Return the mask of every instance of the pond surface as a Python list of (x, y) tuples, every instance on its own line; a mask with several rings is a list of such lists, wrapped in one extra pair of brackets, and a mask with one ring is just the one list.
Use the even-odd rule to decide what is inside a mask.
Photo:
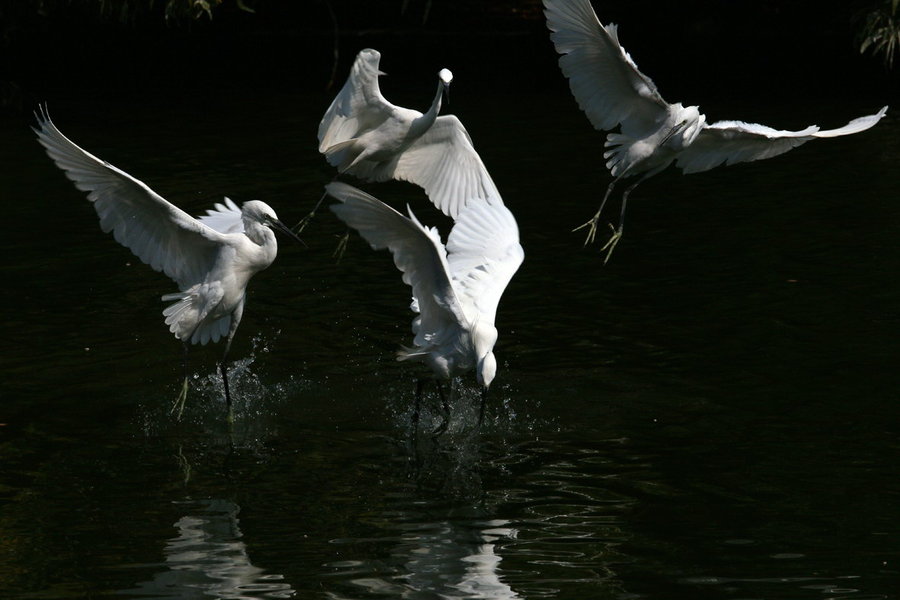
[[(500, 369), (481, 430), (475, 425), (478, 396), (471, 377), (464, 380), (448, 433), (433, 439), (435, 396), (418, 437), (410, 425), (411, 400), (422, 367), (394, 361), (394, 351), (410, 341), (409, 293), (386, 252), (374, 252), (355, 235), (340, 263), (330, 256), (344, 227), (325, 210), (304, 233), (305, 248), (282, 239), (278, 260), (255, 278), (231, 355), (238, 418), (229, 433), (216, 365), (221, 346), (191, 349), (192, 390), (181, 422), (169, 413), (180, 384), (181, 347), (164, 326), (159, 297), (175, 288), (100, 231), (92, 208), (45, 156), (20, 115), (0, 119), (4, 235), (0, 433), (0, 598), (461, 598), (838, 599), (900, 598), (900, 283), (899, 121), (893, 113), (867, 134), (809, 144), (777, 159), (687, 176), (671, 169), (639, 187), (630, 201), (625, 235), (608, 265), (570, 229), (591, 217), (609, 180), (600, 158), (603, 136), (591, 129), (560, 81), (544, 92), (454, 88), (451, 110), (462, 118), (520, 226), (526, 260), (503, 298), (498, 315)], [(197, 215), (226, 195), (238, 201), (265, 199), (289, 225), (307, 213), (333, 174), (316, 150), (315, 131), (332, 93), (170, 92), (158, 96), (55, 93), (48, 100), (56, 125), (77, 143), (148, 183), (166, 198)], [(712, 119), (740, 117), (780, 127), (835, 126), (876, 110), (887, 100), (875, 95), (810, 106), (803, 100), (775, 105), (719, 101)], [(448, 227), (418, 189), (398, 183), (361, 186), (399, 209), (409, 203), (423, 222)], [(400, 104), (423, 106), (433, 86), (387, 87), (384, 93)]]

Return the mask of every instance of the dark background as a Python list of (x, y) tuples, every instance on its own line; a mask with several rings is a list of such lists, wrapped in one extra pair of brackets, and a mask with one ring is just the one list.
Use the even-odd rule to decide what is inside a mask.
[[(349, 65), (359, 48), (370, 45), (383, 51), (385, 72), (434, 71), (445, 65), (457, 71), (459, 79), (490, 88), (515, 88), (524, 91), (562, 84), (538, 0), (484, 2), (480, 0), (298, 1), (246, 0), (256, 13), (246, 12), (231, 0), (213, 8), (213, 15), (166, 17), (165, 3), (62, 1), (24, 2), (5, 0), (0, 5), (0, 78), (4, 83), (6, 104), (18, 107), (42, 99), (56, 89), (117, 90), (140, 94), (159, 89), (206, 88), (238, 88), (252, 105), (253, 95), (273, 87), (281, 90), (321, 88), (341, 84)], [(727, 90), (730, 97), (755, 95), (763, 85), (783, 92), (794, 79), (809, 97), (861, 94), (873, 88), (896, 92), (896, 78), (886, 71), (878, 58), (859, 55), (857, 38), (865, 14), (876, 2), (833, 2), (696, 0), (681, 2), (638, 1), (593, 3), (602, 21), (620, 23), (620, 40), (644, 71), (654, 77), (665, 98), (707, 105), (717, 102), (715, 92)]]

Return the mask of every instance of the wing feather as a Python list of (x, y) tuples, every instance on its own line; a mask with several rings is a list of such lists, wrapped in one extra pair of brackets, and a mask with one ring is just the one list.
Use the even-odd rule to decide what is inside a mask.
[(215, 203), (213, 209), (209, 209), (206, 214), (198, 217), (198, 220), (205, 225), (221, 233), (244, 233), (244, 226), (241, 209), (229, 198), (225, 196), (224, 203)]
[(877, 113), (858, 118), (837, 129), (822, 130), (817, 126), (811, 126), (798, 131), (777, 130), (764, 125), (734, 121), (720, 121), (706, 126), (692, 143), (679, 154), (676, 164), (687, 174), (706, 171), (722, 164), (730, 165), (738, 163), (766, 159), (782, 154), (815, 138), (828, 138), (857, 133), (872, 128), (886, 113), (887, 105)]
[(460, 294), (464, 309), (468, 305), (473, 306), (479, 319), (489, 319), (490, 324), (494, 325), (497, 309), (501, 296), (524, 259), (524, 252), (520, 244), (517, 223), (511, 212), (498, 198), (492, 201), (472, 203), (460, 212), (447, 241), (448, 260), (451, 276)]
[(407, 149), (386, 165), (378, 176), (378, 180), (391, 178), (408, 181), (423, 188), (433, 204), (449, 217), (454, 218), (468, 201), (475, 198), (488, 198), (499, 197), (499, 193), (490, 175), (475, 149), (468, 133), (459, 119), (453, 115), (437, 117), (431, 128)]
[(392, 114), (395, 107), (383, 97), (378, 84), (380, 53), (373, 49), (365, 49), (359, 52), (346, 82), (327, 110), (318, 127), (319, 151), (323, 153), (331, 147), (356, 137), (364, 130), (375, 128)]
[(364, 239), (375, 249), (388, 249), (392, 253), (396, 267), (403, 273), (403, 281), (411, 286), (414, 298), (417, 303), (421, 321), (416, 333), (416, 346), (428, 346), (427, 334), (464, 323), (465, 316), (450, 279), (446, 253), (436, 230), (423, 227), (410, 211), (410, 218), (406, 217), (377, 199), (354, 187), (341, 182), (333, 182), (326, 185), (326, 192), (341, 202), (330, 207), (333, 212), (349, 226), (357, 230)]
[(560, 54), (559, 64), (564, 75), (568, 78), (571, 91), (579, 105), (597, 130), (610, 130), (621, 124), (623, 133), (640, 137), (658, 127), (658, 122), (666, 116), (668, 105), (661, 96), (652, 80), (639, 71), (634, 61), (619, 43), (616, 24), (602, 26), (588, 0), (544, 0), (545, 14), (553, 43)]
[(220, 247), (224, 242), (223, 236), (165, 200), (142, 182), (82, 149), (63, 135), (50, 119), (46, 111), (37, 114), (38, 126), (34, 130), (51, 159), (60, 167), (79, 190), (86, 192), (100, 219), (101, 230), (112, 233), (117, 242), (127, 247), (146, 264), (170, 277), (184, 290), (200, 281), (213, 265)]

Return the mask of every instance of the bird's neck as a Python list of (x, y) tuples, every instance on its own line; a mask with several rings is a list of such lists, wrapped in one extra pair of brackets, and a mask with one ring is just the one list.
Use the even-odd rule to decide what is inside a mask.
[(434, 123), (440, 111), (442, 100), (444, 84), (439, 80), (434, 100), (428, 110), (420, 116), (413, 120), (410, 126), (410, 133), (414, 137), (418, 137), (424, 134)]

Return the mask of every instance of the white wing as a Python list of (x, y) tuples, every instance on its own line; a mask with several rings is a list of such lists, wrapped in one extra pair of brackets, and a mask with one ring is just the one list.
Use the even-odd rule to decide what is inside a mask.
[(496, 311), (502, 294), (524, 259), (524, 252), (520, 244), (517, 223), (511, 212), (498, 200), (473, 203), (460, 212), (448, 239), (447, 248), (450, 273), (463, 302), (463, 307), (473, 306), (478, 313), (470, 316), (470, 321), (489, 319), (491, 326), (495, 321)]
[(327, 110), (320, 123), (318, 131), (319, 151), (324, 153), (327, 149), (339, 143), (347, 141), (358, 136), (359, 132), (376, 127), (391, 115), (395, 108), (382, 95), (378, 84), (380, 53), (373, 49), (365, 49), (359, 52), (346, 82)]
[(413, 295), (418, 301), (421, 323), (415, 340), (416, 346), (428, 346), (425, 334), (464, 323), (465, 315), (451, 283), (445, 250), (436, 230), (423, 227), (410, 212), (410, 219), (377, 199), (354, 187), (341, 182), (333, 182), (326, 185), (327, 193), (339, 200), (340, 204), (331, 204), (330, 209), (349, 226), (357, 230), (374, 249), (389, 249), (393, 255), (396, 266), (403, 274), (402, 280), (412, 287)]
[(198, 217), (198, 220), (205, 225), (221, 233), (244, 233), (244, 226), (241, 209), (229, 198), (225, 196), (224, 203), (215, 203), (213, 209), (209, 209), (206, 214)]
[(384, 167), (377, 169), (375, 176), (377, 180), (397, 179), (409, 181), (423, 188), (433, 204), (449, 217), (454, 218), (470, 199), (499, 197), (499, 193), (480, 157), (474, 148), (471, 139), (461, 121), (454, 115), (439, 116), (432, 127), (406, 150)]
[(144, 262), (173, 279), (183, 291), (201, 280), (212, 266), (224, 240), (223, 236), (163, 199), (142, 182), (80, 148), (61, 133), (51, 121), (45, 111), (38, 116), (39, 128), (33, 129), (50, 157), (79, 190), (85, 191), (99, 216), (102, 230), (107, 233), (111, 231), (118, 242), (127, 247)]
[(665, 117), (668, 105), (662, 98), (653, 82), (638, 70), (637, 66), (618, 41), (616, 25), (602, 26), (588, 0), (544, 0), (545, 14), (553, 43), (561, 55), (559, 62), (562, 72), (569, 80), (570, 88), (579, 105), (597, 130), (609, 130), (621, 123), (623, 133), (631, 136), (644, 137), (640, 134), (658, 129), (658, 121)]
[(728, 165), (764, 159), (782, 154), (812, 139), (834, 137), (852, 134), (867, 130), (873, 126), (886, 114), (886, 105), (878, 113), (858, 118), (839, 128), (830, 130), (821, 130), (815, 125), (799, 131), (790, 131), (778, 130), (762, 125), (737, 121), (721, 121), (706, 126), (692, 143), (679, 154), (676, 163), (686, 174), (700, 172), (711, 169), (724, 163)]

